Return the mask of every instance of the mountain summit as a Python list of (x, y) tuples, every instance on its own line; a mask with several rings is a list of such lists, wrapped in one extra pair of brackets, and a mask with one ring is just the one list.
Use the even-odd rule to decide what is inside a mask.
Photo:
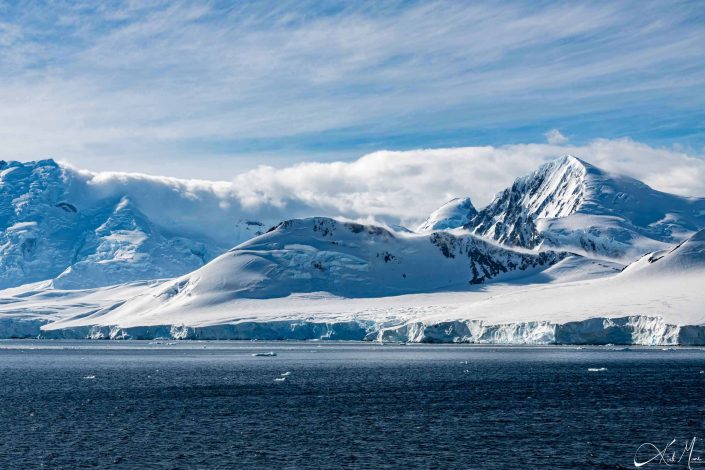
[(510, 188), (505, 189), (496, 196), (489, 206), (481, 211), (466, 226), (472, 227), (474, 233), (497, 240), (502, 243), (530, 248), (537, 246), (542, 240), (536, 226), (536, 221), (540, 219), (553, 219), (572, 215), (580, 209), (586, 198), (588, 191), (588, 173), (597, 169), (573, 156), (566, 156), (560, 159), (543, 165), (533, 173), (517, 179)]

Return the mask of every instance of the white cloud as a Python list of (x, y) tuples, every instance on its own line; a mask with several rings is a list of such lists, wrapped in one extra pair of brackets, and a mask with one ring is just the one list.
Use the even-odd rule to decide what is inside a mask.
[(566, 143), (570, 140), (565, 136), (557, 129), (552, 129), (544, 134), (548, 143), (554, 145), (558, 145)]
[(351, 217), (374, 217), (391, 222), (399, 221), (412, 225), (452, 197), (469, 196), (479, 208), (487, 204), (496, 192), (510, 185), (515, 178), (531, 172), (544, 162), (568, 153), (576, 155), (606, 170), (635, 177), (660, 190), (687, 196), (705, 196), (705, 159), (677, 150), (653, 147), (627, 139), (611, 140), (600, 139), (583, 146), (540, 144), (414, 150), (402, 152), (380, 151), (366, 155), (352, 162), (304, 163), (281, 169), (264, 166), (240, 175), (235, 179), (233, 192), (242, 204), (255, 212), (259, 208), (274, 208), (281, 214), (304, 215), (321, 214)]
[(179, 211), (192, 212), (203, 203), (203, 213), (189, 223), (212, 223), (227, 224), (229, 220), (239, 217), (258, 218), (273, 222), (288, 218), (318, 215), (335, 216), (413, 225), (452, 197), (470, 196), (477, 207), (481, 207), (489, 202), (495, 193), (510, 185), (515, 178), (533, 171), (542, 163), (568, 153), (578, 156), (606, 170), (635, 177), (660, 190), (687, 196), (705, 196), (705, 158), (674, 149), (656, 148), (627, 139), (613, 140), (600, 139), (583, 146), (572, 146), (544, 144), (522, 144), (499, 147), (474, 147), (414, 150), (403, 152), (378, 151), (351, 162), (304, 163), (278, 169), (265, 165), (239, 175), (231, 182), (212, 182), (120, 173), (97, 173), (73, 171), (86, 181), (94, 197), (105, 197), (127, 192), (137, 199), (143, 210), (157, 218), (179, 219)]
[(319, 215), (414, 226), (442, 204), (453, 197), (470, 196), (477, 207), (486, 205), (495, 193), (510, 185), (516, 177), (529, 173), (546, 161), (568, 153), (578, 156), (606, 170), (635, 177), (660, 190), (688, 196), (705, 196), (705, 156), (689, 154), (681, 150), (653, 147), (627, 139), (613, 140), (600, 139), (583, 146), (536, 144), (415, 150), (402, 152), (380, 151), (365, 155), (352, 162), (309, 162), (278, 169), (268, 166), (262, 166), (239, 175), (232, 181), (185, 180), (136, 174), (69, 170), (81, 184), (73, 185), (73, 200), (86, 202), (93, 198), (117, 197), (129, 193), (141, 209), (157, 222), (199, 232), (207, 228), (212, 236), (223, 242), (232, 239), (235, 219), (254, 219), (274, 223), (283, 219)]

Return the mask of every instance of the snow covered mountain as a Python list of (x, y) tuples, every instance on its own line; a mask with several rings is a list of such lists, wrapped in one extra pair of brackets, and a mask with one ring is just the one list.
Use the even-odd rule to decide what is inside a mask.
[(515, 181), (512, 186), (499, 193), (489, 205), (478, 212), (465, 226), (474, 233), (511, 246), (558, 249), (625, 262), (630, 261), (648, 252), (665, 248), (684, 239), (705, 225), (705, 199), (681, 197), (657, 191), (632, 178), (607, 173), (573, 156), (566, 156), (543, 165), (534, 172)]
[(515, 251), (481, 240), (471, 235), (458, 235), (442, 232), (422, 236), (395, 232), (377, 226), (343, 222), (328, 218), (317, 218), (286, 220), (269, 232), (244, 243), (224, 254), (202, 268), (167, 285), (161, 298), (162, 302), (172, 302), (179, 296), (192, 306), (196, 298), (209, 303), (226, 301), (235, 298), (267, 298), (282, 297), (297, 293), (324, 292), (346, 297), (371, 297), (414, 292), (429, 292), (447, 289), (462, 289), (492, 280), (521, 277), (545, 268), (564, 258), (567, 254), (547, 251), (538, 254)]
[(54, 278), (58, 288), (78, 288), (114, 284), (142, 279), (174, 277), (196, 269), (234, 245), (265, 230), (264, 222), (238, 219), (237, 208), (220, 207), (222, 202), (217, 195), (217, 183), (203, 183), (125, 174), (113, 175), (110, 181), (99, 180), (101, 176), (60, 166), (53, 159), (34, 162), (0, 162), (0, 289)]
[(477, 211), (469, 198), (459, 199), (461, 198), (454, 198), (432, 213), (416, 230), (418, 232), (426, 232), (456, 228), (466, 225), (476, 216)]
[(380, 334), (389, 340), (408, 340), (416, 335), (415, 341), (441, 340), (444, 331), (443, 341), (588, 344), (705, 345), (705, 254), (705, 230), (697, 233), (681, 244), (666, 250), (646, 255), (616, 275), (582, 281), (544, 284), (527, 288), (511, 289), (471, 303), (451, 314), (437, 314), (409, 324), (391, 327)]

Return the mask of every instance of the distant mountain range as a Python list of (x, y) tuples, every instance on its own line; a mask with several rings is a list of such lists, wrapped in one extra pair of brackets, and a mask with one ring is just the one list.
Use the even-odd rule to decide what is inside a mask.
[[(263, 233), (280, 221), (247, 218), (236, 208), (219, 206), (212, 188), (179, 186), (162, 179), (126, 174), (108, 186), (95, 184), (85, 173), (61, 166), (52, 160), (34, 162), (0, 162), (0, 289), (53, 278), (57, 287), (78, 289), (142, 280), (180, 276), (202, 266), (233, 246)], [(437, 210), (416, 231), (421, 233), (462, 230), (509, 247), (569, 252), (626, 263), (644, 254), (679, 242), (705, 225), (705, 199), (680, 197), (656, 191), (634, 179), (607, 173), (575, 157), (568, 156), (546, 164), (530, 175), (517, 179), (513, 185), (499, 193), (488, 206), (477, 211), (469, 198), (455, 199)]]
[[(189, 186), (188, 182), (125, 174), (108, 184), (97, 184), (88, 174), (58, 165), (53, 161), (0, 163), (0, 289), (0, 337), (46, 335), (54, 337), (209, 337), (244, 339), (328, 338), (409, 341), (536, 342), (630, 342), (662, 344), (705, 344), (705, 292), (696, 286), (705, 282), (705, 199), (681, 197), (659, 192), (632, 178), (609, 174), (571, 155), (548, 163), (501, 191), (489, 205), (477, 210), (469, 198), (453, 199), (434, 212), (416, 230), (360, 224), (321, 217), (275, 221), (243, 217), (240, 209), (222, 205), (210, 183)], [(598, 326), (589, 318), (603, 318)]]

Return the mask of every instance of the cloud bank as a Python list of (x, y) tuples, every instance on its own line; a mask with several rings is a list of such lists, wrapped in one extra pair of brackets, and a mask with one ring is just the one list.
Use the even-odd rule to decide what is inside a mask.
[[(542, 163), (565, 154), (576, 155), (606, 170), (635, 177), (657, 189), (686, 196), (705, 196), (705, 156), (691, 154), (672, 148), (657, 148), (628, 139), (609, 140), (599, 139), (583, 146), (540, 144), (430, 149), (399, 152), (381, 151), (367, 154), (351, 162), (308, 162), (277, 169), (270, 166), (262, 166), (239, 175), (231, 182), (189, 181), (170, 178), (114, 173), (75, 172), (91, 187), (92, 194), (104, 197), (128, 192), (136, 197), (143, 210), (158, 220), (179, 220), (187, 225), (212, 224), (230, 235), (231, 221), (240, 218), (250, 218), (275, 223), (283, 219), (316, 215), (333, 216), (414, 226), (443, 203), (454, 197), (470, 196), (478, 208), (489, 203), (495, 193), (510, 185), (515, 178), (533, 171)], [(191, 214), (189, 220), (184, 220), (184, 214)]]

